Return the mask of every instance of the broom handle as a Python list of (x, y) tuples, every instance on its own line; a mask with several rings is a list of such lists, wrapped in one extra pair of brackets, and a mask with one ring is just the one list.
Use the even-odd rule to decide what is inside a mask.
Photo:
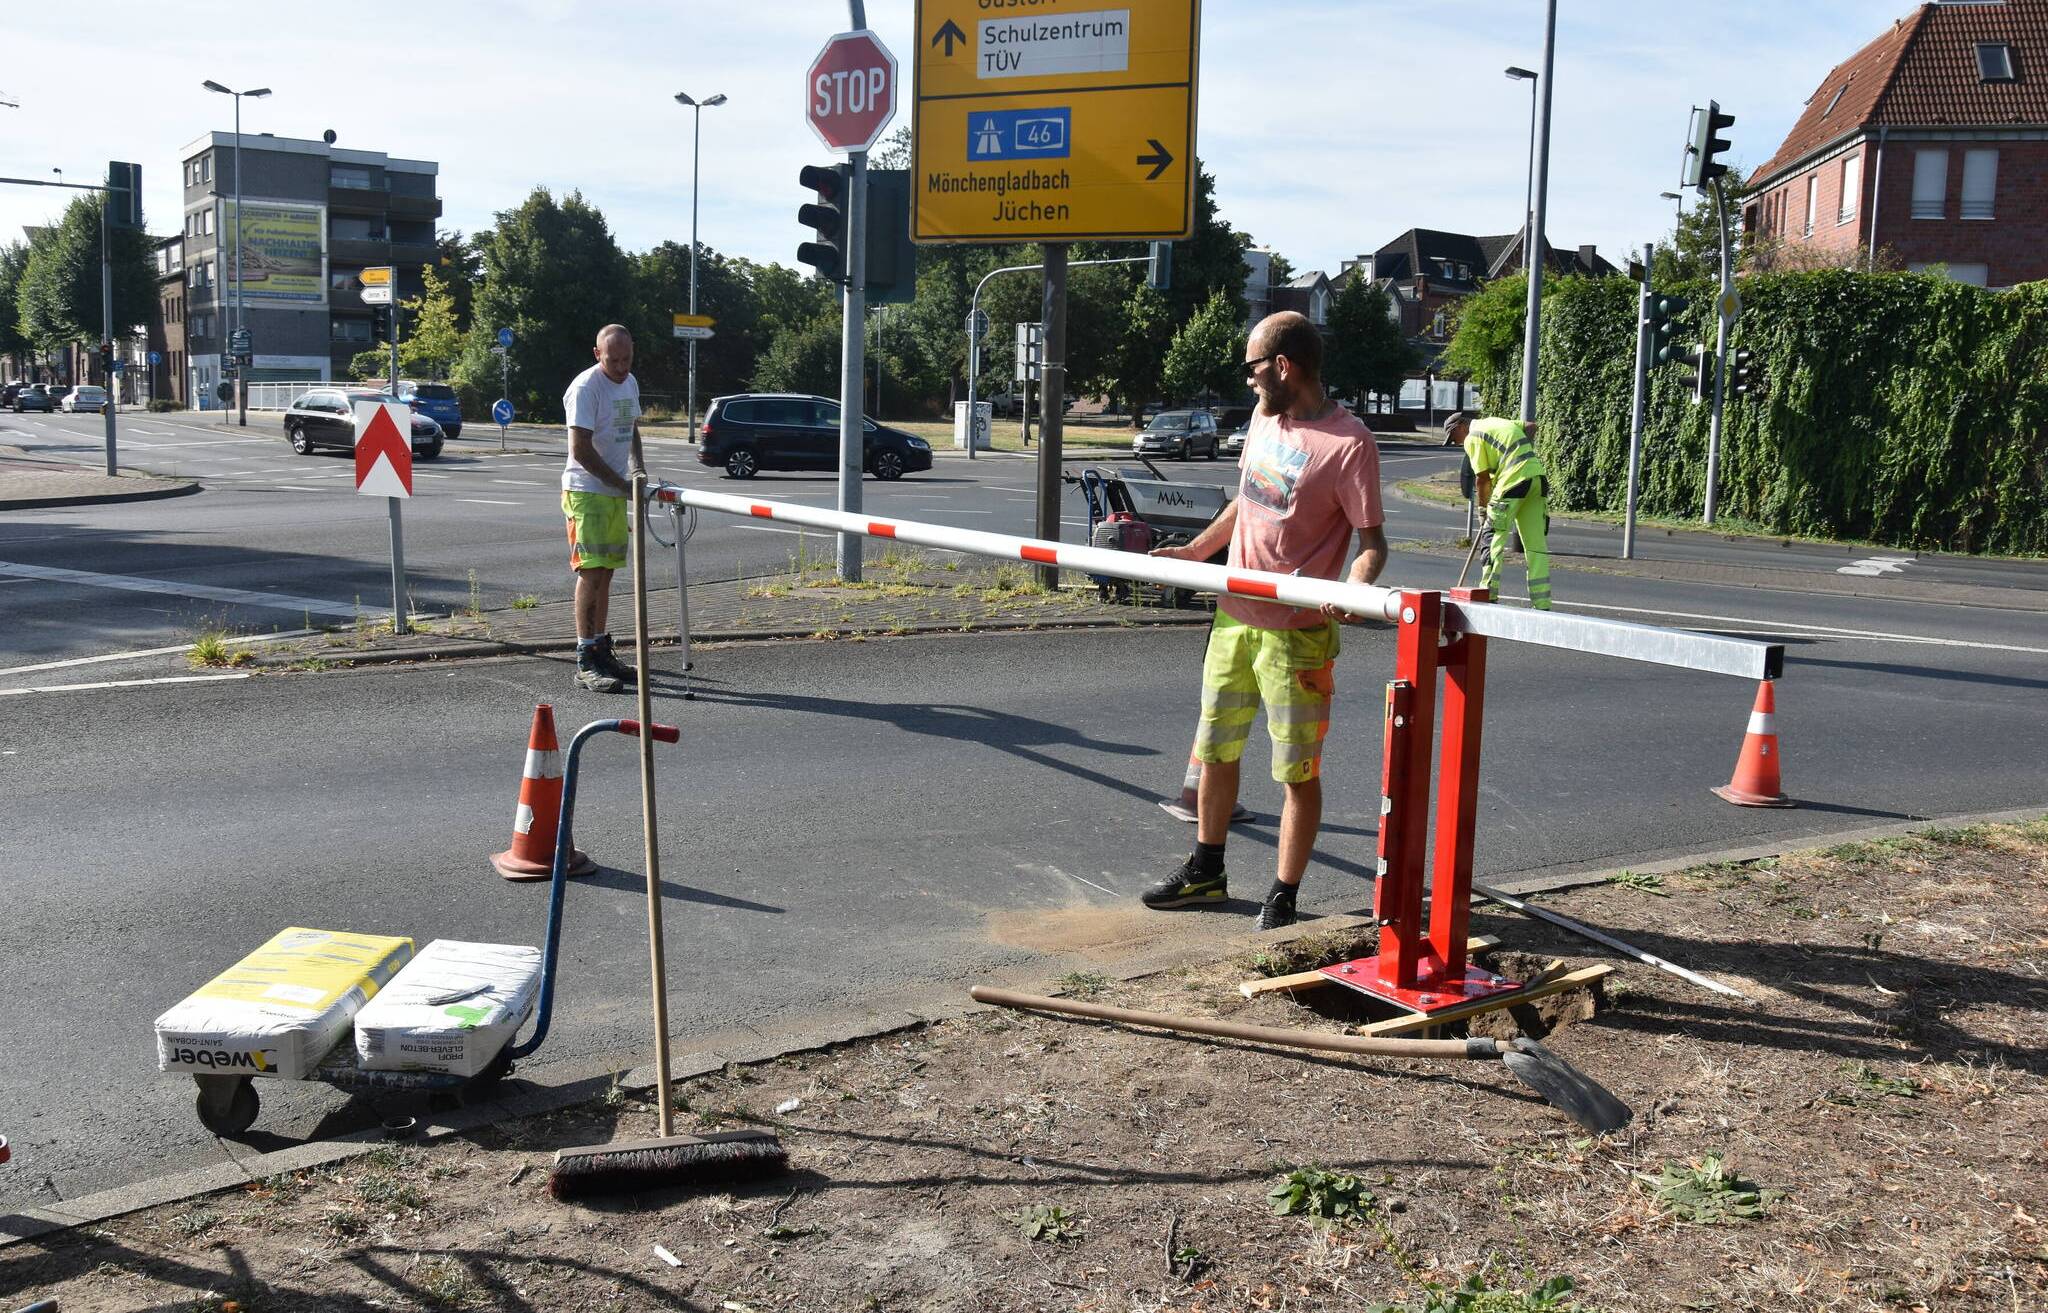
[(644, 469), (634, 469), (631, 479), (636, 691), (643, 819), (643, 840), (655, 1042), (656, 1092), (659, 1134), (664, 1139), (673, 1134), (669, 1081), (670, 1059), (665, 979), (665, 959), (655, 797), (651, 703), (648, 651), (647, 598), (645, 574), (645, 521), (647, 475)]
[(1433, 1040), (1338, 1035), (1212, 1020), (1044, 997), (988, 986), (974, 986), (970, 992), (975, 1000), (1007, 1007), (1064, 1014), (1188, 1033), (1209, 1035), (1291, 1047), (1363, 1055), (1418, 1058), (1497, 1059), (1501, 1052), (1493, 1039)]

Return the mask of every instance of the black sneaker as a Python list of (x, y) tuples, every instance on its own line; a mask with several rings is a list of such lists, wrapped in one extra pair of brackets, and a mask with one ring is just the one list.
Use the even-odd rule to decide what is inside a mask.
[(1283, 893), (1276, 890), (1268, 895), (1262, 905), (1256, 921), (1256, 931), (1269, 931), (1294, 925), (1297, 920), (1296, 900), (1292, 893)]
[(1146, 888), (1139, 897), (1145, 906), (1160, 910), (1207, 904), (1220, 904), (1228, 899), (1226, 873), (1220, 869), (1213, 877), (1200, 875), (1195, 859), (1191, 856), (1174, 872)]
[(578, 659), (575, 680), (578, 687), (586, 691), (601, 693), (615, 693), (621, 691), (622, 681), (599, 667), (590, 654), (581, 654)]

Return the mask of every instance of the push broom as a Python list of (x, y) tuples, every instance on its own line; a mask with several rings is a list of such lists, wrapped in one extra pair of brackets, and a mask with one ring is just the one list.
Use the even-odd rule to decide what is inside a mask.
[(652, 980), (658, 1138), (558, 1151), (548, 1181), (548, 1192), (558, 1200), (592, 1195), (729, 1184), (781, 1172), (787, 1168), (787, 1152), (773, 1134), (755, 1129), (698, 1136), (676, 1135), (673, 1131), (661, 885), (657, 840), (649, 676), (645, 549), (646, 473), (637, 469), (632, 476), (635, 662), (647, 903)]

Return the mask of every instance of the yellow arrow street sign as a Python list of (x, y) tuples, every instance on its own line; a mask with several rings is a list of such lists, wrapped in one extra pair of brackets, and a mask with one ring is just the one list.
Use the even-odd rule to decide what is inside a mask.
[(672, 317), (674, 327), (693, 327), (710, 328), (715, 326), (715, 320), (713, 316), (685, 313), (673, 313)]
[(996, 242), (1182, 238), (1192, 234), (1200, 0), (1037, 0), (1028, 6), (994, 6), (986, 0), (918, 0), (913, 78), (912, 238), (921, 242)]

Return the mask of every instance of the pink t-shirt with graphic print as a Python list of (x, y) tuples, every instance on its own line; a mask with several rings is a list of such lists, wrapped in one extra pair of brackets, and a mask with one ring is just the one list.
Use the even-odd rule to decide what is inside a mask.
[[(1237, 519), (1228, 559), (1232, 567), (1331, 579), (1339, 578), (1350, 559), (1353, 532), (1383, 523), (1377, 443), (1364, 422), (1334, 403), (1326, 416), (1311, 421), (1254, 413), (1241, 463)], [(1308, 628), (1326, 622), (1320, 612), (1226, 594), (1217, 600), (1222, 611), (1247, 624), (1274, 629)]]

